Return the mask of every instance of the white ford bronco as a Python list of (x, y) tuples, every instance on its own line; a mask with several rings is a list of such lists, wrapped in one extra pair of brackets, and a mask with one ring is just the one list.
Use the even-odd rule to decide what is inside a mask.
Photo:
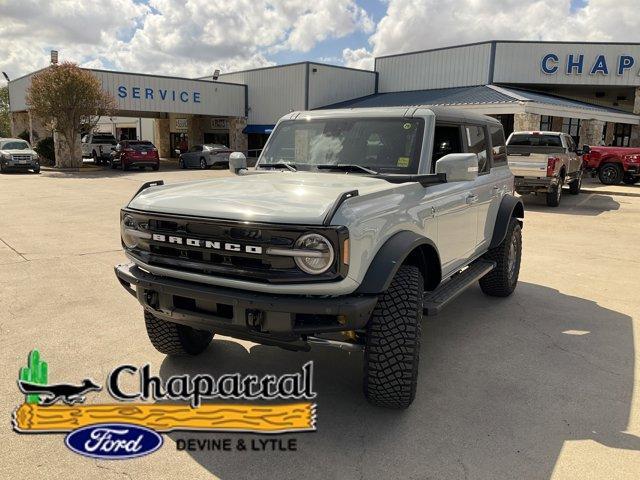
[(416, 391), (422, 316), (434, 314), (475, 281), (488, 296), (510, 296), (517, 284), (521, 255), (523, 204), (513, 194), (515, 180), (508, 167), (503, 126), (493, 118), (454, 110), (414, 107), (402, 108), (331, 110), (289, 113), (278, 122), (255, 167), (247, 170), (244, 155), (235, 152), (230, 158), (231, 177), (164, 185), (161, 181), (144, 184), (121, 213), (121, 240), (130, 263), (114, 267), (119, 281), (143, 306), (147, 333), (156, 350), (169, 355), (196, 355), (206, 349), (215, 333), (292, 350), (307, 350), (315, 343), (364, 352), (364, 392), (368, 400), (378, 406), (405, 408), (412, 403)]

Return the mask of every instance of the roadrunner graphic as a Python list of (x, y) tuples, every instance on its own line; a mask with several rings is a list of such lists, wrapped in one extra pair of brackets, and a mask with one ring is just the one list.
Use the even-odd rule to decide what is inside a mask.
[(18, 381), (19, 389), (26, 394), (38, 394), (43, 396), (39, 403), (42, 406), (49, 406), (60, 400), (68, 405), (74, 405), (78, 403), (84, 403), (85, 399), (85, 394), (92, 391), (99, 391), (103, 388), (89, 379), (84, 379), (80, 385), (66, 384), (67, 383), (45, 385), (37, 384), (21, 380)]

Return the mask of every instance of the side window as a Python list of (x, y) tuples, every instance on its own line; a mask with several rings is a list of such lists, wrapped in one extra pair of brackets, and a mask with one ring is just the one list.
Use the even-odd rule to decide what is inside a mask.
[(491, 137), (493, 164), (492, 166), (496, 167), (503, 166), (507, 164), (507, 159), (506, 144), (503, 129), (501, 126), (495, 125), (490, 125), (489, 129)]
[(570, 136), (566, 136), (567, 146), (569, 152), (575, 152), (577, 147), (576, 146), (574, 139)]
[(460, 127), (451, 125), (436, 125), (434, 132), (434, 139), (432, 159), (431, 171), (435, 173), (435, 164), (437, 160), (448, 154), (455, 153), (463, 153), (460, 131)]
[(489, 165), (487, 153), (488, 145), (487, 139), (485, 133), (485, 128), (481, 126), (470, 125), (465, 127), (469, 153), (476, 153), (478, 156), (478, 174), (481, 175), (489, 172)]
[(191, 152), (199, 152), (203, 151), (203, 149), (202, 145), (195, 145), (191, 148)]

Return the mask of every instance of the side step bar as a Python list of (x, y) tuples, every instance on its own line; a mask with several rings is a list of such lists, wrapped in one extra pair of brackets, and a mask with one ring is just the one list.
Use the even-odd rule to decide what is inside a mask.
[(469, 265), (469, 267), (454, 275), (448, 280), (440, 285), (433, 291), (425, 292), (423, 299), (423, 311), (425, 315), (436, 315), (451, 301), (461, 294), (465, 289), (488, 273), (492, 271), (496, 266), (495, 262), (479, 259)]

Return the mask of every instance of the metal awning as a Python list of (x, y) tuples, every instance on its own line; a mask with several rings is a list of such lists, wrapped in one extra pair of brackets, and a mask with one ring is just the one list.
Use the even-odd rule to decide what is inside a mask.
[(274, 130), (275, 125), (260, 125), (254, 124), (252, 125), (248, 125), (243, 129), (242, 133), (247, 134), (269, 134)]
[(323, 107), (323, 109), (342, 108), (366, 108), (400, 106), (444, 106), (468, 109), (485, 114), (505, 114), (526, 113), (584, 119), (595, 119), (610, 122), (640, 125), (640, 116), (627, 111), (583, 102), (546, 93), (505, 86), (489, 85), (474, 86), (412, 91), (379, 93)]

